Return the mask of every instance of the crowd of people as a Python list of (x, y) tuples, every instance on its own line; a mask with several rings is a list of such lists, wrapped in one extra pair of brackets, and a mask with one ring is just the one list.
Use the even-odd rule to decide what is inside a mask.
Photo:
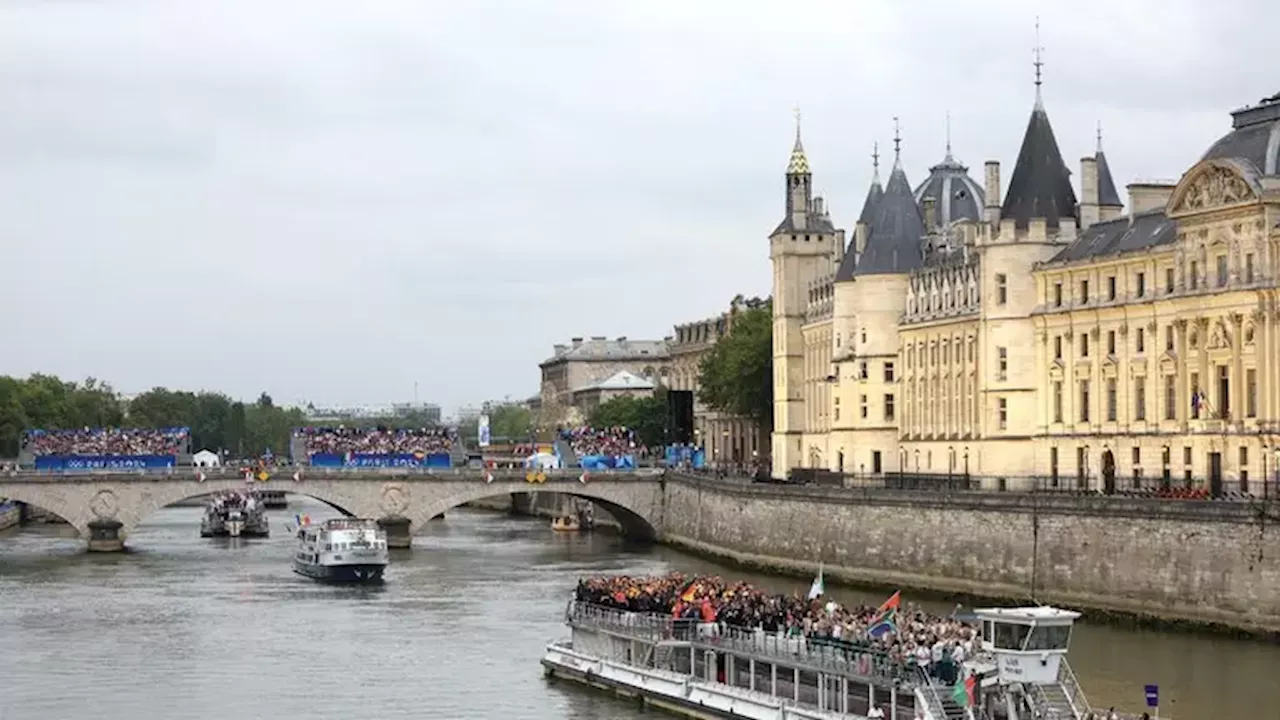
[(71, 430), (33, 430), (25, 433), (23, 447), (37, 456), (172, 456), (188, 451), (189, 428), (87, 428)]
[(705, 623), (713, 623), (827, 642), (859, 650), (877, 652), (895, 664), (919, 666), (945, 682), (953, 682), (960, 663), (974, 652), (978, 642), (978, 625), (932, 614), (910, 603), (887, 609), (883, 606), (842, 606), (821, 595), (813, 599), (801, 594), (773, 594), (746, 582), (730, 583), (718, 577), (675, 574), (647, 577), (611, 576), (580, 579), (574, 597), (580, 602), (638, 613), (654, 613)]
[(560, 430), (560, 436), (569, 443), (576, 456), (603, 456), (618, 457), (636, 454), (639, 448), (634, 431), (621, 426), (604, 428), (582, 427)]
[(339, 426), (335, 427), (309, 427), (295, 430), (295, 437), (304, 438), (307, 454), (327, 453), (342, 454), (350, 453), (369, 454), (419, 454), (449, 453), (457, 439), (456, 431), (448, 428), (391, 428), (387, 427), (361, 428)]

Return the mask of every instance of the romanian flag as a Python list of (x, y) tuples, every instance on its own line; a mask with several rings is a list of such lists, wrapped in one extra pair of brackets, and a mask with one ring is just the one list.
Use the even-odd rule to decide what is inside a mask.
[(696, 580), (690, 582), (687, 587), (680, 596), (680, 599), (685, 602), (694, 602), (698, 588), (698, 584)]
[(974, 698), (976, 687), (976, 678), (970, 673), (965, 677), (958, 680), (953, 688), (952, 695), (952, 700), (961, 707), (968, 708), (974, 706)]

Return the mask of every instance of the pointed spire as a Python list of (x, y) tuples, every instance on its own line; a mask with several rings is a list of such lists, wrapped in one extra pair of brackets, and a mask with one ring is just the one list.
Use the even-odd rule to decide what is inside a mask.
[(1096, 153), (1102, 153), (1102, 130), (1101, 121), (1099, 120), (1096, 127)]
[(1034, 55), (1035, 81), (1035, 102), (1037, 108), (1042, 109), (1042, 98), (1041, 94), (1042, 78), (1042, 69), (1044, 64), (1042, 58), (1044, 48), (1042, 46), (1040, 40), (1040, 23), (1039, 16), (1036, 16), (1035, 27), (1036, 44), (1033, 50)]
[(1120, 197), (1112, 176), (1106, 156), (1102, 148), (1102, 133), (1100, 120), (1097, 125), (1095, 159), (1097, 171), (1098, 205), (1105, 207), (1123, 207), (1123, 201)]
[(873, 162), (873, 184), (880, 185), (879, 163), (878, 141), (873, 144), (873, 152), (872, 156)]
[(810, 168), (802, 143), (801, 134), (801, 113), (798, 105), (794, 110), (796, 129), (795, 141), (788, 166), (787, 174), (791, 175), (804, 174), (810, 174)]
[(876, 206), (883, 195), (883, 190), (879, 173), (879, 162), (878, 141), (873, 146), (873, 179), (866, 196), (858, 221), (869, 226), (873, 219)]
[(895, 155), (894, 168), (895, 170), (899, 169), (901, 164), (900, 159), (900, 147), (901, 143), (899, 118), (896, 115), (893, 119), (894, 123), (894, 151)]
[(948, 161), (953, 160), (952, 152), (951, 133), (951, 123), (949, 110), (946, 113), (946, 152), (945, 159)]

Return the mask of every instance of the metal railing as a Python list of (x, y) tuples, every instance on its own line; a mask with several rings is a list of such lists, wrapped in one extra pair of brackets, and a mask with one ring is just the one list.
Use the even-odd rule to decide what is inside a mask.
[(929, 714), (938, 720), (946, 720), (947, 716), (944, 704), (932, 680), (924, 669), (917, 667), (915, 671), (917, 684), (927, 707)]
[(1060, 659), (1058, 675), (1058, 681), (1063, 690), (1077, 717), (1084, 717), (1093, 712), (1088, 699), (1084, 694), (1074, 673), (1065, 656)]

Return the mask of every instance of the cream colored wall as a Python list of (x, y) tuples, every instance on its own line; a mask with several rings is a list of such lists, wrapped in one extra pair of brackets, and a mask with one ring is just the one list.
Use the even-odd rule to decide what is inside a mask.
[[(903, 380), (904, 410), (902, 432), (910, 453), (908, 467), (913, 471), (917, 470), (915, 456), (919, 441), (975, 439), (979, 432), (979, 355), (977, 351), (980, 324), (976, 318), (903, 327), (901, 332), (904, 373)], [(922, 472), (933, 466), (926, 460), (925, 465), (919, 468)]]

